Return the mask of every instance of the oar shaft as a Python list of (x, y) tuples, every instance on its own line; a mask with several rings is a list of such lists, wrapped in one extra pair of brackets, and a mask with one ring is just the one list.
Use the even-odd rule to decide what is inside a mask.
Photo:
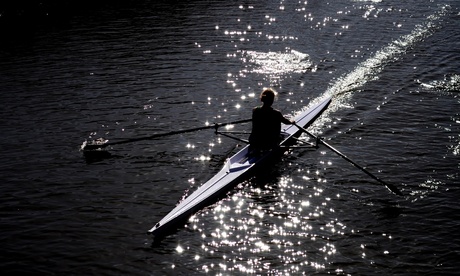
[(180, 130), (163, 133), (154, 134), (149, 136), (130, 139), (112, 142), (101, 144), (91, 145), (93, 144), (87, 144), (84, 149), (94, 149), (101, 148), (113, 145), (117, 145), (145, 140), (148, 140), (162, 137), (175, 135), (180, 134), (193, 132), (208, 129), (212, 129), (234, 124), (250, 122), (253, 119), (245, 119), (241, 120), (223, 123), (218, 123), (211, 125), (206, 126)]
[(154, 134), (149, 136), (143, 137), (141, 137), (125, 140), (105, 143), (104, 146), (108, 146), (122, 144), (133, 142), (141, 141), (144, 140), (148, 140), (162, 137), (169, 136), (197, 131), (213, 128), (215, 127), (213, 126), (203, 126), (205, 127), (200, 127), (182, 130), (174, 131), (164, 133)]
[(326, 142), (320, 139), (319, 138), (300, 126), (296, 124), (295, 124), (299, 129), (313, 138), (320, 143), (324, 145), (331, 150), (349, 162), (356, 167), (386, 187), (392, 192), (398, 195), (404, 195), (393, 185), (385, 182), (362, 167), (342, 153)]
[(249, 144), (249, 141), (245, 139), (240, 138), (229, 134), (227, 132), (223, 132), (217, 131), (214, 133), (222, 135), (229, 138), (239, 141), (244, 143)]
[(361, 166), (333, 147), (324, 141), (322, 140), (320, 140), (320, 144), (321, 143), (349, 162), (353, 165), (361, 170), (368, 175), (381, 183), (385, 185), (388, 185), (376, 176), (372, 174)]

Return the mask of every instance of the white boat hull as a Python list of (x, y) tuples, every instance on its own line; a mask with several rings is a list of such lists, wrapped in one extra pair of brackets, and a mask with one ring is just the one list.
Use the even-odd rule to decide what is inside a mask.
[[(255, 172), (257, 168), (263, 166), (268, 161), (284, 152), (286, 148), (280, 147), (279, 149), (266, 152), (256, 157), (248, 158), (249, 146), (245, 146), (243, 149), (228, 159), (222, 169), (214, 176), (181, 202), (148, 232), (157, 235), (164, 235), (168, 233), (172, 227), (185, 220), (196, 212), (208, 205), (218, 197), (239, 183), (247, 179), (249, 175)], [(331, 98), (327, 98), (305, 111), (298, 114), (294, 119), (298, 125), (308, 127), (327, 107), (331, 101)], [(289, 146), (295, 142), (291, 137), (300, 136), (301, 132), (295, 125), (282, 125), (282, 133), (285, 138), (280, 144), (280, 146)]]

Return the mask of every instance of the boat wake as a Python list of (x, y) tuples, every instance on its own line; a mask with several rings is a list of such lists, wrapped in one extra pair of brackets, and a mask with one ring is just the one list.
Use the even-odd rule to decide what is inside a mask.
[(352, 97), (350, 92), (354, 91), (368, 82), (374, 80), (378, 79), (378, 74), (383, 71), (386, 66), (391, 63), (398, 60), (401, 56), (405, 54), (415, 45), (435, 33), (441, 26), (443, 21), (442, 19), (447, 15), (451, 9), (449, 5), (446, 5), (442, 7), (435, 13), (427, 17), (427, 19), (424, 23), (417, 25), (411, 33), (403, 36), (391, 42), (366, 60), (361, 63), (351, 72), (341, 77), (337, 80), (327, 89), (326, 94), (327, 96), (340, 95), (345, 98)]

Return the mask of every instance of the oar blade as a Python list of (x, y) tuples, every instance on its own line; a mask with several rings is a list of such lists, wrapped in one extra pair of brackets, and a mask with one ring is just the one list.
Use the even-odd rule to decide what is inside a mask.
[(84, 141), (80, 148), (81, 151), (88, 151), (97, 150), (106, 147), (107, 145), (108, 140), (102, 138), (98, 138), (100, 139), (88, 141)]
[(395, 194), (400, 196), (404, 196), (404, 195), (398, 188), (391, 184), (387, 183), (385, 183), (386, 188)]

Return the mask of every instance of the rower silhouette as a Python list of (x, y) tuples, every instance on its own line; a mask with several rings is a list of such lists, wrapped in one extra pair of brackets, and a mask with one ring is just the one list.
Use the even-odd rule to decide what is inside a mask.
[(254, 108), (252, 114), (252, 130), (249, 138), (250, 148), (250, 154), (252, 155), (259, 154), (260, 152), (272, 149), (278, 146), (281, 141), (281, 123), (288, 124), (294, 124), (295, 122), (284, 117), (281, 112), (273, 108), (272, 105), (275, 99), (276, 93), (272, 88), (265, 88), (260, 95), (260, 99), (263, 105)]

